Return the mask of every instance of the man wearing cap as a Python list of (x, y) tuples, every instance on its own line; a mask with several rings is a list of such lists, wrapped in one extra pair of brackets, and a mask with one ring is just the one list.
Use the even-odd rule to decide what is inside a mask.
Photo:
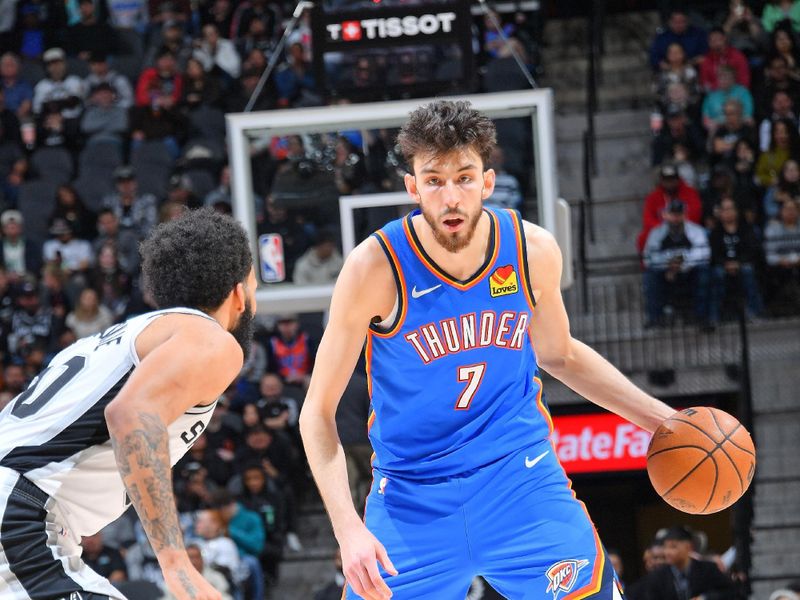
[(664, 551), (667, 564), (658, 568), (648, 575), (645, 598), (649, 600), (728, 600), (734, 596), (733, 583), (713, 562), (698, 559), (693, 556), (693, 537), (690, 531), (681, 525), (669, 529), (663, 539)]
[(114, 176), (116, 192), (106, 196), (103, 200), (103, 207), (112, 211), (119, 221), (120, 228), (133, 231), (139, 239), (144, 239), (158, 222), (158, 203), (156, 197), (149, 193), (139, 194), (133, 169), (129, 166), (121, 166), (115, 170)]
[(124, 109), (129, 109), (133, 104), (133, 89), (127, 77), (110, 69), (106, 55), (101, 52), (94, 52), (90, 55), (89, 62), (90, 73), (84, 80), (85, 89), (91, 90), (101, 83), (108, 83), (114, 91), (114, 105)]
[(11, 354), (21, 356), (25, 349), (39, 342), (43, 342), (49, 346), (53, 340), (54, 329), (54, 317), (52, 311), (48, 308), (41, 305), (38, 288), (34, 282), (26, 281), (20, 286), (16, 300), (17, 308), (12, 315), (10, 333), (7, 339), (8, 349)]
[(128, 114), (127, 110), (115, 104), (115, 90), (108, 82), (102, 81), (91, 89), (86, 109), (81, 117), (80, 130), (87, 138), (87, 144), (103, 141), (109, 141), (121, 144), (128, 127)]
[(647, 316), (647, 326), (659, 325), (664, 319), (664, 308), (670, 296), (673, 296), (681, 284), (687, 284), (693, 296), (694, 315), (698, 323), (705, 324), (708, 318), (708, 301), (710, 248), (707, 234), (704, 228), (694, 223), (685, 221), (685, 214), (686, 205), (680, 199), (671, 199), (663, 212), (663, 223), (650, 231), (645, 244), (643, 255), (645, 269), (643, 282)]
[(62, 48), (50, 48), (43, 55), (43, 60), (47, 76), (36, 84), (34, 89), (33, 106), (34, 113), (38, 115), (42, 112), (44, 105), (51, 102), (58, 103), (62, 116), (66, 119), (75, 119), (80, 115), (85, 94), (82, 80), (76, 76), (67, 74), (66, 54)]
[(69, 274), (85, 271), (92, 265), (94, 257), (90, 243), (86, 240), (74, 238), (72, 228), (66, 219), (56, 218), (53, 222), (49, 232), (54, 238), (45, 242), (43, 248), (44, 259), (48, 262), (56, 262)]
[(32, 241), (25, 238), (24, 233), (24, 221), (21, 213), (16, 210), (6, 210), (0, 217), (0, 224), (2, 228), (2, 244), (0, 244), (0, 264), (4, 267), (9, 278), (13, 282), (18, 281), (27, 273), (38, 275), (42, 266), (42, 255), (39, 245)]
[(637, 248), (641, 254), (651, 230), (662, 222), (663, 211), (672, 199), (677, 199), (685, 204), (686, 219), (694, 223), (701, 223), (702, 215), (702, 203), (698, 192), (680, 179), (677, 169), (673, 164), (663, 164), (660, 170), (660, 180), (658, 185), (645, 199), (643, 210), (643, 224), (642, 229), (637, 239)]

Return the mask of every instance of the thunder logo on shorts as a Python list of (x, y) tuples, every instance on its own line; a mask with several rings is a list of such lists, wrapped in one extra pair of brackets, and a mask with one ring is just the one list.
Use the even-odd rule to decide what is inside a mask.
[[(442, 270), (423, 249), (411, 220), (419, 211), (391, 223), (375, 234), (391, 265), (399, 292), (396, 318), (384, 328), (372, 325), (367, 342), (368, 379), (372, 403), (370, 436), (376, 455), (374, 466), (384, 473), (423, 478), (455, 475), (485, 465), (549, 435), (549, 415), (540, 400), (536, 361), (528, 330), (534, 302), (526, 270), (526, 253), (521, 220), (517, 212), (484, 208), (490, 223), (489, 246), (484, 264), (471, 277), (459, 281)], [(479, 438), (480, 444), (468, 443)]]

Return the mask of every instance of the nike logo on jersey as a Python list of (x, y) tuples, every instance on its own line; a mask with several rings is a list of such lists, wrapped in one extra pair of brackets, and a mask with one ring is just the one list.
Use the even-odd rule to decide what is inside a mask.
[(525, 460), (525, 466), (529, 469), (533, 467), (539, 462), (547, 455), (549, 454), (549, 450), (539, 455), (533, 459), (529, 459), (526, 455)]
[(415, 299), (419, 298), (439, 288), (442, 284), (437, 285), (423, 290), (417, 290), (415, 285), (413, 288), (412, 291), (412, 297)]

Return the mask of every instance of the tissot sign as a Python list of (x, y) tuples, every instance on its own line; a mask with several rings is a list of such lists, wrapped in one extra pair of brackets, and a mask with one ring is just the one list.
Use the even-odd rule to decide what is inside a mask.
[(357, 20), (347, 20), (340, 23), (331, 23), (325, 26), (329, 42), (343, 41), (347, 42), (401, 38), (410, 38), (430, 36), (439, 33), (451, 33), (456, 16), (456, 12), (439, 12), (423, 14), (418, 16), (408, 15), (404, 17), (372, 18)]
[(399, 0), (382, 0), (378, 2), (353, 2), (338, 0), (334, 2), (317, 2), (312, 10), (312, 26), (315, 73), (321, 88), (331, 95), (352, 98), (394, 98), (470, 89), (474, 74), (471, 32), (472, 19), (469, 2), (448, 0), (422, 3), (406, 3)]
[(607, 413), (561, 416), (553, 417), (554, 425), (553, 439), (558, 457), (568, 473), (585, 473), (609, 471), (642, 470), (646, 468), (646, 454), (651, 434), (616, 415)]

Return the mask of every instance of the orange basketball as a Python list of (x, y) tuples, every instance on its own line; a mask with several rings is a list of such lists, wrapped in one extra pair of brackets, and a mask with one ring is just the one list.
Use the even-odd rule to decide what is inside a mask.
[(756, 463), (755, 450), (750, 434), (734, 417), (723, 411), (714, 408), (701, 406), (686, 409), (676, 413), (662, 423), (652, 436), (647, 455), (647, 470), (653, 486), (659, 495), (670, 505), (684, 512), (695, 514), (708, 514), (720, 511), (730, 506), (744, 494), (752, 481)]

